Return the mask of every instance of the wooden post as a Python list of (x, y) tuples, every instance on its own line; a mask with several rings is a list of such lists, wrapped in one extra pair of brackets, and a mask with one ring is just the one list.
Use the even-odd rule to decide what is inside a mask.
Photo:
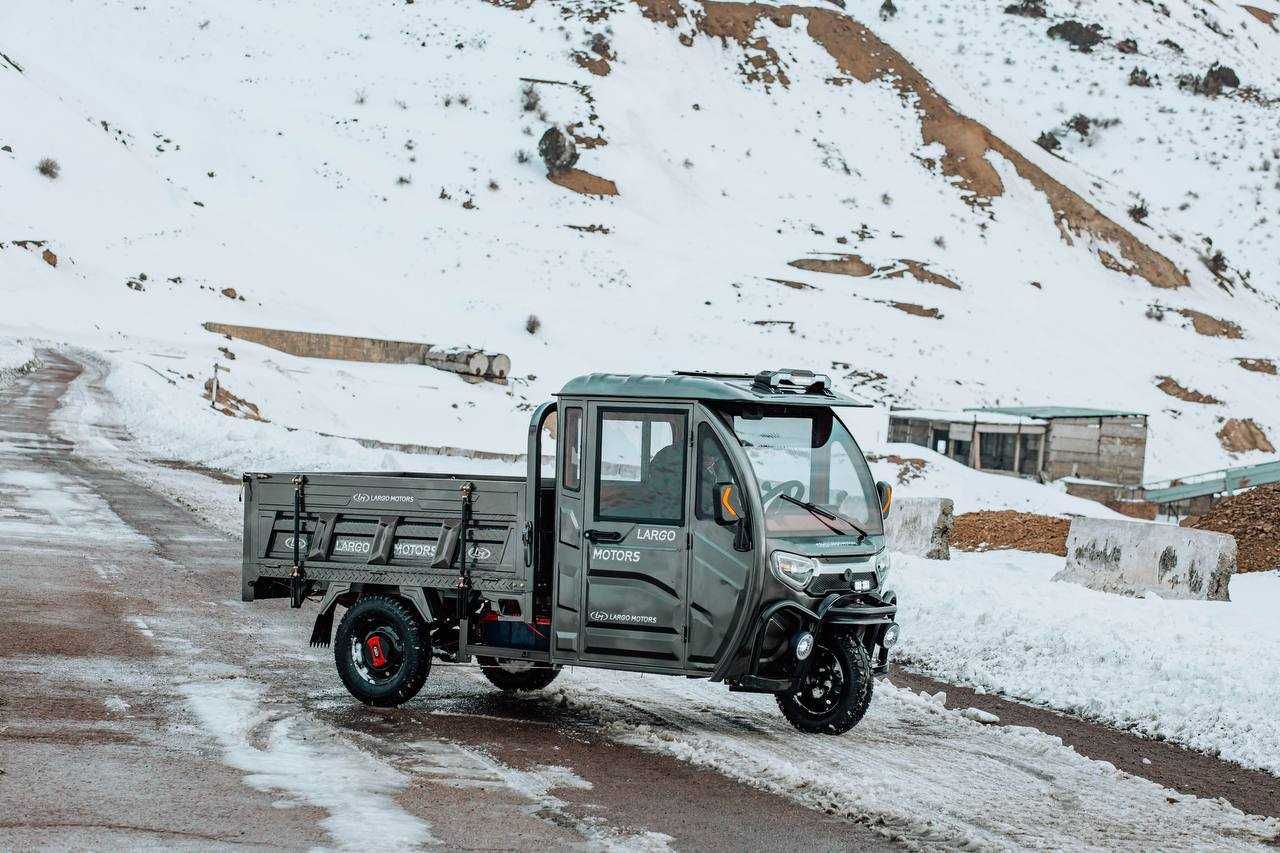
[(213, 375), (211, 387), (211, 408), (216, 409), (216, 402), (220, 384), (218, 377), (219, 370), (229, 372), (229, 368), (223, 366), (215, 362), (213, 366)]

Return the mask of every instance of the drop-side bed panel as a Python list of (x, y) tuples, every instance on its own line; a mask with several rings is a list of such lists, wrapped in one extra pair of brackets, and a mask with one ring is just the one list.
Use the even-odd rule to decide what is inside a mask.
[(458, 568), (432, 569), (442, 527), (460, 525), (463, 483), (473, 483), (472, 537), (468, 551), (473, 588), (481, 592), (510, 593), (525, 600), (532, 592), (532, 570), (526, 564), (526, 549), (521, 535), (525, 528), (525, 482), (524, 478), (385, 473), (287, 473), (248, 473), (244, 479), (244, 547), (241, 597), (248, 602), (255, 599), (255, 586), (261, 578), (287, 578), (293, 570), (295, 478), (302, 476), (299, 550), (305, 561), (307, 579), (323, 584), (331, 581), (405, 585), (452, 590), (457, 584)]

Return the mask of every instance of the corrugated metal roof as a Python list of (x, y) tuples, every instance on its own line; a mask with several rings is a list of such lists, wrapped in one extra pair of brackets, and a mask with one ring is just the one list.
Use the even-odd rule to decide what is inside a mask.
[(1102, 409), (1066, 406), (996, 406), (994, 407), (979, 407), (967, 410), (992, 412), (1043, 419), (1106, 417), (1131, 417), (1138, 416), (1145, 417), (1146, 413), (1129, 410)]
[(766, 391), (754, 382), (754, 377), (724, 374), (653, 376), (597, 373), (572, 378), (560, 391), (558, 396), (578, 396), (635, 399), (699, 400), (704, 401), (763, 403), (808, 406), (823, 406), (870, 407), (870, 403), (858, 401), (830, 390), (820, 393), (805, 393), (801, 390), (789, 387)]
[(998, 425), (1047, 426), (1047, 421), (1025, 416), (974, 410), (897, 409), (890, 412), (890, 417), (897, 419), (911, 419), (947, 422), (961, 424)]

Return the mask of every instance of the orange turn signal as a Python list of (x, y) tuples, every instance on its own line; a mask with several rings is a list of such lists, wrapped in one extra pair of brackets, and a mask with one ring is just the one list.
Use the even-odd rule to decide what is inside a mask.
[(726, 517), (733, 518), (737, 518), (738, 514), (731, 504), (731, 500), (733, 492), (733, 485), (728, 485), (721, 488), (720, 500), (721, 506), (725, 513)]

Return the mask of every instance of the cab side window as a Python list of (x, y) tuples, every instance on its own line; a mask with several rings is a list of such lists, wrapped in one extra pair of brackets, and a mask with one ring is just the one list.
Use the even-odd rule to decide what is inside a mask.
[(565, 410), (563, 429), (563, 486), (566, 490), (576, 492), (581, 489), (581, 458), (582, 446), (581, 437), (582, 409), (578, 407), (570, 407)]
[(695, 517), (702, 520), (715, 518), (716, 484), (725, 482), (732, 483), (739, 494), (738, 480), (734, 473), (727, 452), (708, 424), (702, 423), (698, 429), (696, 481)]
[(660, 524), (683, 524), (683, 504), (686, 458), (686, 426), (684, 412), (606, 409), (599, 414), (597, 449), (596, 520), (638, 522)]

